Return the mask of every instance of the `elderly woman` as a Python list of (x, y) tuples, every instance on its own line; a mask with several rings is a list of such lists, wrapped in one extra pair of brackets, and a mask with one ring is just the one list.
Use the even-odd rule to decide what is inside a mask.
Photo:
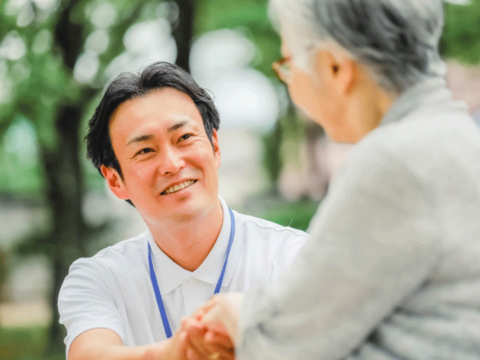
[(480, 133), (462, 103), (453, 101), (444, 79), (445, 67), (438, 53), (438, 45), (444, 22), (441, 0), (272, 0), (271, 4), (279, 20), (284, 58), (276, 67), (297, 106), (323, 127), (331, 138), (337, 141), (356, 144), (343, 167), (336, 176), (327, 195), (310, 225), (311, 239), (291, 267), (275, 283), (244, 295), (226, 295), (215, 297), (197, 313), (214, 329), (222, 323), (235, 342), (237, 358), (246, 360), (355, 359), (383, 360), (404, 359), (480, 359)]

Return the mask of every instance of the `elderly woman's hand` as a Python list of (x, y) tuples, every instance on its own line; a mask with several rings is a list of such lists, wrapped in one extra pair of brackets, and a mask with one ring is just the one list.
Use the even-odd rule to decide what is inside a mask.
[(243, 302), (244, 294), (240, 293), (226, 293), (214, 296), (206, 303), (199, 308), (194, 315), (199, 320), (204, 323), (209, 330), (215, 333), (219, 333), (226, 332), (235, 344), (238, 339), (238, 320)]

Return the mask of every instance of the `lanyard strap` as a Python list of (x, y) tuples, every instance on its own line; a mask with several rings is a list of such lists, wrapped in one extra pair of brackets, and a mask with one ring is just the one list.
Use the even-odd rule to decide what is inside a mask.
[[(152, 256), (152, 252), (150, 244), (148, 242), (148, 255), (150, 276), (156, 299), (165, 331), (166, 337), (168, 338), (172, 337), (172, 333), (163, 302), (153, 265)], [(218, 280), (215, 288), (214, 295), (219, 293), (221, 289), (227, 265), (230, 251), (232, 246), (235, 233), (235, 221), (233, 213), (229, 207), (229, 212), (231, 220), (231, 228), (228, 246), (227, 249), (226, 256), (220, 276)]]

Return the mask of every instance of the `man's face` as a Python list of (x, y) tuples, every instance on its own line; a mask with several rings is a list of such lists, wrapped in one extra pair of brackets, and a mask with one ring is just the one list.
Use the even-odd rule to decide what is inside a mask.
[(220, 154), (216, 130), (213, 135), (213, 147), (205, 131), (202, 118), (192, 99), (187, 95), (174, 89), (165, 88), (151, 92), (145, 96), (127, 101), (121, 104), (112, 115), (109, 128), (113, 149), (121, 167), (123, 178), (113, 169), (102, 167), (102, 171), (112, 191), (121, 199), (130, 199), (148, 224), (161, 223), (167, 221), (183, 222), (207, 214), (218, 202), (218, 181), (217, 170), (220, 164)]

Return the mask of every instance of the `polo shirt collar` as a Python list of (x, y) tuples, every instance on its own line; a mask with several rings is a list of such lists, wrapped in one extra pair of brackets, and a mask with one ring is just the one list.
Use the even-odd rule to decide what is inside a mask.
[[(183, 268), (177, 264), (164, 253), (158, 246), (149, 232), (149, 240), (152, 251), (154, 266), (158, 284), (162, 295), (164, 295), (172, 291), (182, 284), (183, 279), (187, 277), (192, 277), (198, 280), (211, 284), (215, 286), (218, 280), (225, 260), (231, 229), (231, 221), (228, 208), (224, 200), (219, 196), (223, 212), (223, 221), (220, 233), (212, 249), (205, 260), (195, 271), (191, 272)], [(238, 253), (241, 247), (235, 244), (237, 241), (234, 240), (234, 245), (231, 249), (226, 272), (224, 279), (223, 284), (227, 285), (232, 277), (234, 271), (228, 271), (235, 268), (239, 258)]]

